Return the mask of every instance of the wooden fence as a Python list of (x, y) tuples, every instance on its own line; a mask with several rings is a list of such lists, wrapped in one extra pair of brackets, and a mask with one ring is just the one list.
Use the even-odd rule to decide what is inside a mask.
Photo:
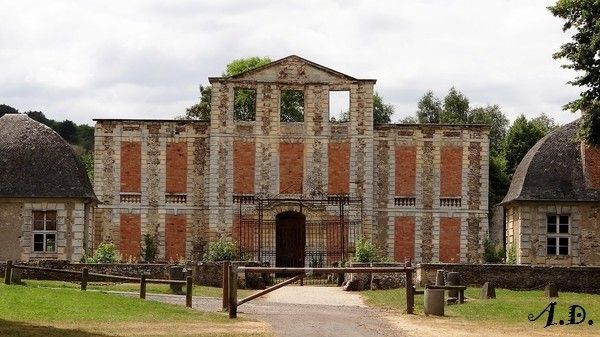
[(12, 273), (13, 269), (31, 270), (56, 273), (60, 274), (81, 275), (81, 290), (86, 292), (89, 278), (92, 277), (111, 280), (126, 281), (139, 282), (140, 286), (139, 296), (142, 300), (146, 298), (146, 286), (148, 283), (161, 284), (177, 284), (186, 286), (186, 306), (192, 308), (192, 299), (193, 285), (191, 276), (187, 276), (185, 281), (181, 280), (146, 279), (146, 275), (142, 275), (138, 278), (134, 277), (94, 273), (90, 273), (88, 268), (83, 268), (82, 271), (77, 271), (58, 269), (21, 265), (13, 265), (12, 261), (7, 261), (4, 280), (6, 285), (10, 285), (12, 281)]

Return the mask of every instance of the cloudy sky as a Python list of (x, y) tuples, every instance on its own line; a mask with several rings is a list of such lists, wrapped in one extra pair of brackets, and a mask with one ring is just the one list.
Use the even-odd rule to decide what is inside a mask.
[(415, 113), (417, 100), (428, 90), (433, 90), (441, 99), (452, 85), (469, 97), (472, 105), (499, 104), (511, 120), (520, 114), (534, 117), (545, 112), (561, 123), (576, 119), (576, 115), (563, 111), (560, 106), (578, 96), (578, 89), (565, 84), (575, 74), (560, 67), (561, 63), (550, 56), (570, 37), (561, 30), (562, 22), (552, 16), (546, 8), (554, 1), (532, 0), (490, 0), (454, 1), (448, 0), (392, 1), (269, 1), (265, 0), (243, 1), (20, 1), (0, 1), (0, 103), (8, 104), (22, 111), (41, 110), (49, 117), (60, 120), (70, 119), (78, 123), (92, 123), (92, 118), (174, 118), (199, 99), (198, 85), (207, 83), (207, 77), (220, 75), (230, 60), (248, 56), (268, 56), (273, 60), (294, 54), (356, 77), (378, 79), (376, 90), (397, 109), (392, 121)]

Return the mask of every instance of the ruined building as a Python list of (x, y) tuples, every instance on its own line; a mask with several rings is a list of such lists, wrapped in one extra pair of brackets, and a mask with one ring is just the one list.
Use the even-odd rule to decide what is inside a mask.
[[(417, 261), (480, 262), (482, 242), (488, 228), (488, 127), (473, 125), (373, 125), (373, 79), (358, 79), (295, 56), (291, 56), (228, 78), (217, 77), (209, 78), (212, 88), (211, 121), (96, 119), (95, 140), (95, 192), (102, 203), (95, 211), (94, 242), (114, 241), (125, 258), (138, 259), (144, 235), (148, 234), (159, 246), (159, 258), (167, 260), (201, 257), (209, 242), (225, 237), (234, 240), (244, 258), (265, 261), (281, 266), (321, 266), (349, 258), (358, 237), (370, 238), (388, 258), (404, 261), (408, 256)], [(329, 106), (330, 92), (349, 92), (348, 122), (330, 122)], [(288, 109), (281, 97), (293, 97), (298, 108), (292, 119), (282, 113)], [(252, 104), (240, 105), (241, 94)]]

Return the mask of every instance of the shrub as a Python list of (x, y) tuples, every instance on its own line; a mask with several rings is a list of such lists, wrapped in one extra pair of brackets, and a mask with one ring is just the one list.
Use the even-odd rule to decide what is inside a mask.
[(504, 249), (500, 248), (497, 248), (489, 239), (489, 237), (486, 237), (483, 244), (484, 244), (484, 252), (483, 256), (484, 262), (491, 263), (498, 263), (502, 262), (505, 257), (505, 253)]
[(516, 246), (513, 244), (515, 243), (511, 243), (509, 247), (509, 249), (507, 259), (507, 264), (516, 264), (517, 257), (516, 254)]
[(219, 239), (219, 240), (209, 243), (208, 249), (203, 258), (204, 261), (228, 261), (235, 260), (238, 256), (236, 245), (231, 241), (224, 238)]
[(94, 254), (95, 255), (86, 262), (90, 263), (116, 263), (118, 260), (118, 252), (116, 246), (112, 243), (103, 242), (99, 245)]
[(148, 262), (152, 262), (155, 260), (158, 253), (158, 246), (155, 240), (155, 237), (149, 234), (145, 234), (143, 237), (144, 241), (144, 246), (142, 247), (141, 254), (140, 254), (143, 261)]
[(375, 262), (379, 261), (376, 251), (376, 247), (371, 241), (364, 238), (357, 238), (355, 245), (355, 253), (353, 259), (353, 261), (366, 263), (371, 262)]

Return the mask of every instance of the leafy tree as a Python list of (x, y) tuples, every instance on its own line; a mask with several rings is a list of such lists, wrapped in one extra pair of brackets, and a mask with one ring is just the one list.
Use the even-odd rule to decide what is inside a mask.
[(210, 120), (210, 116), (211, 106), (210, 108), (212, 92), (212, 87), (209, 85), (204, 86), (200, 85), (199, 87), (200, 93), (200, 102), (186, 109), (185, 117), (189, 119), (194, 119), (208, 121)]
[(79, 157), (79, 158), (83, 165), (90, 181), (93, 182), (94, 176), (94, 156), (93, 152), (83, 152)]
[(501, 154), (496, 155), (491, 155), (489, 161), (489, 178), (488, 201), (490, 208), (489, 212), (490, 218), (493, 216), (493, 208), (502, 201), (507, 192), (510, 185), (510, 179), (506, 171), (506, 162), (504, 158)]
[(84, 124), (82, 124), (77, 127), (77, 137), (78, 143), (85, 151), (89, 151), (93, 152), (94, 148), (94, 127)]
[(404, 124), (415, 124), (419, 123), (419, 122), (416, 117), (412, 116), (406, 116), (402, 118), (397, 122)]
[(509, 125), (509, 121), (501, 110), (498, 105), (489, 105), (482, 107), (476, 107), (471, 110), (468, 117), (469, 124), (485, 124), (490, 126), (490, 154), (494, 156), (499, 155), (502, 150), (502, 144), (506, 134)]
[(30, 111), (26, 112), (26, 115), (32, 119), (41, 123), (55, 130), (57, 126), (57, 122), (46, 117), (43, 112), (39, 111)]
[(383, 98), (379, 93), (375, 92), (373, 99), (373, 110), (374, 124), (383, 124), (390, 123), (391, 119), (390, 118), (394, 111), (394, 106), (390, 104), (386, 104), (383, 102)]
[(509, 129), (506, 136), (504, 147), (504, 153), (506, 160), (506, 173), (511, 177), (522, 159), (525, 155), (535, 144), (539, 140), (552, 130), (542, 123), (538, 121), (528, 121), (524, 115), (522, 115), (517, 118)]
[(281, 114), (280, 118), (281, 122), (300, 122), (304, 121), (304, 94), (302, 91), (294, 90), (285, 90), (281, 92)]
[(226, 69), (222, 76), (227, 77), (234, 76), (241, 73), (264, 65), (268, 64), (272, 62), (269, 57), (259, 57), (253, 56), (255, 57), (240, 58), (234, 60), (227, 64)]
[(442, 113), (442, 104), (440, 100), (433, 95), (435, 94), (431, 91), (429, 91), (418, 101), (417, 106), (416, 117), (419, 123), (427, 123), (432, 124), (440, 122), (440, 116)]
[(68, 142), (73, 144), (77, 142), (77, 126), (76, 124), (69, 120), (65, 120), (62, 122), (58, 123), (58, 124), (55, 131), (64, 139)]
[(582, 87), (583, 91), (580, 94), (580, 98), (566, 104), (563, 108), (573, 111), (582, 111), (582, 117), (579, 134), (582, 139), (591, 144), (600, 146), (600, 24), (600, 1), (592, 0), (558, 0), (555, 5), (548, 8), (554, 16), (564, 19), (563, 31), (571, 30), (575, 31), (571, 41), (562, 45), (559, 51), (552, 56), (556, 59), (565, 59), (569, 62), (561, 67), (576, 70), (579, 74), (574, 80), (567, 82), (572, 85)]
[(464, 96), (461, 92), (452, 87), (447, 95), (444, 99), (443, 108), (442, 112), (440, 116), (440, 122), (447, 124), (464, 124), (468, 123), (469, 106), (469, 102), (468, 98)]
[(6, 114), (17, 114), (19, 113), (18, 110), (8, 105), (2, 104), (0, 104), (0, 117), (4, 116)]

